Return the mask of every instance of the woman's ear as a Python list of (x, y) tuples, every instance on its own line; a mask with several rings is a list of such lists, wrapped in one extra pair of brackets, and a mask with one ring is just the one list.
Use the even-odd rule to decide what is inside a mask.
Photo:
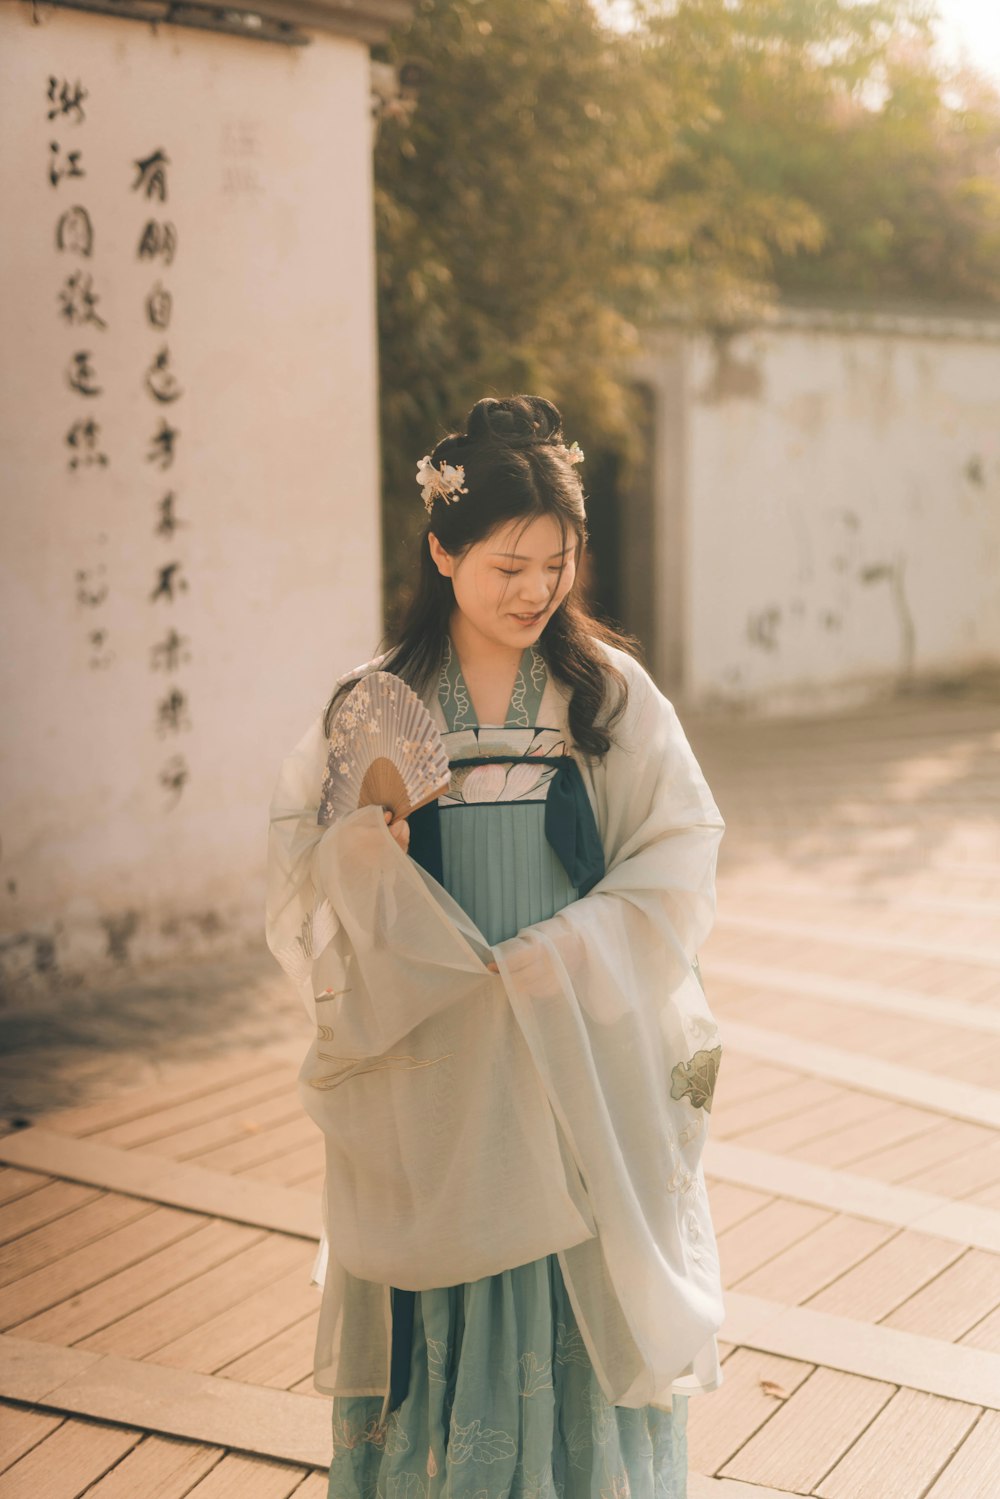
[(453, 559), (443, 547), (434, 533), (428, 532), (428, 543), (432, 558), (441, 574), (451, 578), (453, 570)]

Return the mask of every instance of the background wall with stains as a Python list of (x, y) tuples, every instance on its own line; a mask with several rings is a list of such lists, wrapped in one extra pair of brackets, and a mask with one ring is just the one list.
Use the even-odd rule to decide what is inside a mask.
[(0, 978), (8, 985), (39, 983), (261, 939), (267, 810), (279, 763), (326, 702), (335, 677), (375, 653), (381, 631), (375, 330), (368, 46), (321, 33), (299, 48), (82, 12), (0, 6), (0, 178), (5, 225), (0, 442), (4, 454), (2, 803), (0, 807)]
[(658, 655), (684, 700), (706, 706), (727, 704), (753, 711), (804, 711), (858, 700), (919, 678), (951, 677), (1000, 663), (1000, 323), (922, 315), (849, 314), (800, 309), (728, 338), (702, 333), (663, 333), (638, 362), (636, 375), (654, 385), (659, 403), (657, 492), (660, 563)]

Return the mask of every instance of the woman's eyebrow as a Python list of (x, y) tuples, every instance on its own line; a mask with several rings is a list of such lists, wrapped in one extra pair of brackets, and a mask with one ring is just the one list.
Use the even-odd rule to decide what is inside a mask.
[[(514, 560), (530, 560), (532, 559), (524, 554), (512, 554), (505, 552), (496, 552), (489, 555), (511, 558)], [(558, 552), (551, 554), (551, 557), (561, 557), (574, 548), (572, 544)]]

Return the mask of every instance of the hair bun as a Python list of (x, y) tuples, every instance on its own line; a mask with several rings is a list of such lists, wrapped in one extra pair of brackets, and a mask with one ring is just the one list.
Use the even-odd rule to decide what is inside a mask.
[(450, 434), (439, 441), (433, 449), (430, 456), (433, 464), (437, 466), (444, 461), (450, 464), (461, 463), (461, 451), (469, 446), (469, 438), (464, 434)]
[(555, 405), (544, 398), (520, 394), (504, 398), (486, 397), (478, 401), (468, 414), (466, 421), (466, 430), (469, 441), (491, 440), (513, 447), (524, 447), (546, 443), (553, 444), (562, 440), (562, 416)]

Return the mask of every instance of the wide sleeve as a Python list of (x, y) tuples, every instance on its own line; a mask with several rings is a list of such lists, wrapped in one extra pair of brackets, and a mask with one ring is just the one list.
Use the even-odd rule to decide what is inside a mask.
[[(477, 1280), (594, 1236), (595, 1228), (579, 1178), (567, 1161), (548, 1101), (498, 977), (486, 967), (491, 953), (485, 937), (450, 895), (399, 848), (376, 805), (366, 805), (322, 828), (315, 828), (316, 748), (308, 739), (285, 765), (273, 811), (269, 942), (315, 1015), (314, 1035), (299, 1072), (299, 1099), (325, 1137), (324, 1223), (333, 1273), (329, 1306), (334, 1305), (341, 1270), (363, 1281), (416, 1290)], [(333, 1325), (325, 1310), (319, 1334), (321, 1368), (336, 1366)]]
[(296, 988), (314, 1025), (335, 1026), (344, 1053), (360, 1058), (388, 1050), (425, 1019), (491, 979), (485, 965), (491, 954), (486, 940), (456, 902), (400, 850), (384, 822), (381, 808), (369, 806), (325, 826), (317, 822), (328, 749), (320, 714), (281, 764), (269, 808), (265, 925), (266, 944)]
[(602, 1258), (586, 1243), (565, 1252), (575, 1282), (592, 1305), (599, 1305), (601, 1276), (609, 1276), (642, 1362), (628, 1388), (626, 1372), (613, 1379), (624, 1405), (655, 1400), (670, 1388), (721, 1326), (723, 1307), (718, 1258), (700, 1163), (722, 1045), (697, 972), (697, 951), (715, 920), (715, 866), (725, 824), (672, 706), (637, 663), (628, 665), (629, 705), (615, 732), (617, 741), (592, 776), (590, 786), (605, 846), (607, 873), (591, 892), (548, 919), (532, 924), (493, 948), (505, 990), (587, 1189), (599, 1228)]
[[(266, 859), (265, 910), (265, 939), (268, 947), (293, 984), (311, 1020), (316, 1021), (316, 964), (323, 957), (324, 983), (333, 988), (342, 980), (347, 947), (339, 920), (313, 867), (327, 827), (317, 822), (330, 743), (324, 729), (325, 710), (318, 714), (280, 765), (269, 806)], [(382, 667), (389, 653), (382, 653), (336, 678), (335, 691)]]
[(590, 779), (605, 851), (606, 875), (586, 896), (498, 945), (494, 950), (508, 972), (531, 973), (531, 984), (543, 992), (556, 986), (561, 967), (573, 979), (592, 975), (594, 1014), (612, 1021), (618, 1012), (614, 992), (627, 1010), (632, 1002), (617, 981), (655, 961), (659, 987), (673, 988), (686, 978), (713, 924), (716, 907), (715, 883), (718, 849), (726, 826), (673, 706), (638, 663), (618, 652), (619, 661), (628, 663), (629, 703), (614, 744)]
[(271, 952), (294, 985), (308, 1014), (315, 1024), (316, 1014), (312, 973), (315, 960), (324, 952), (337, 933), (339, 923), (332, 907), (313, 877), (313, 857), (325, 830), (317, 821), (327, 749), (321, 713), (281, 764), (270, 802), (267, 844), (265, 917), (265, 940)]

